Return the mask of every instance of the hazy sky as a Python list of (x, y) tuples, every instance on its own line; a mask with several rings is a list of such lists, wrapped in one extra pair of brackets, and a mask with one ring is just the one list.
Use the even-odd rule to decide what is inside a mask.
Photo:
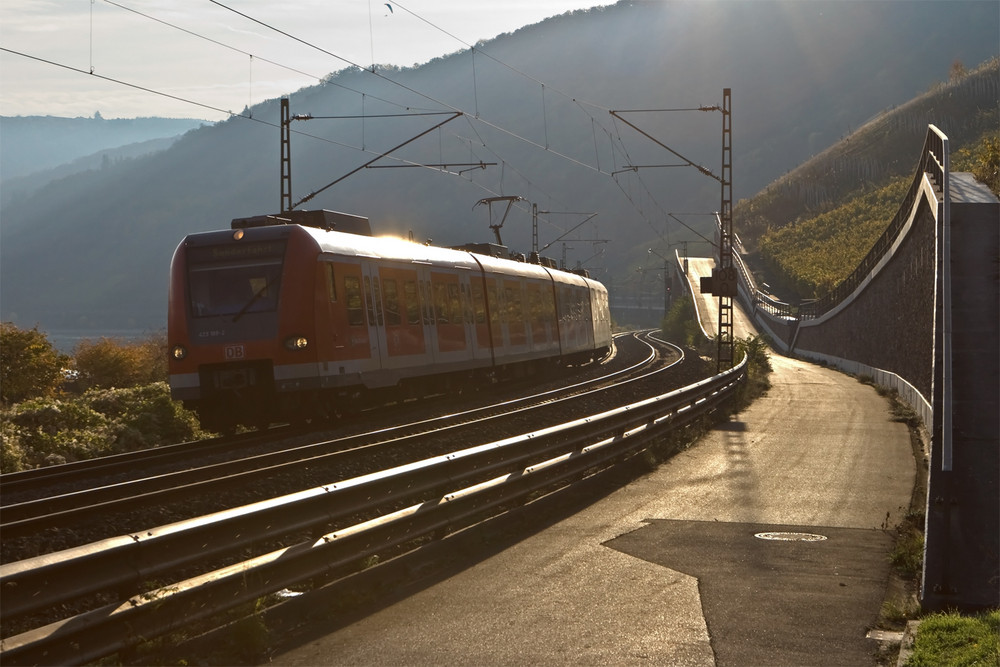
[(387, 3), (370, 0), (217, 0), (1, 0), (0, 11), (0, 55), (0, 115), (92, 116), (97, 111), (107, 119), (144, 116), (187, 117), (219, 121), (251, 104), (317, 83), (321, 77), (354, 64), (368, 68), (373, 63), (412, 66), (564, 12), (614, 3), (597, 0), (410, 0)]

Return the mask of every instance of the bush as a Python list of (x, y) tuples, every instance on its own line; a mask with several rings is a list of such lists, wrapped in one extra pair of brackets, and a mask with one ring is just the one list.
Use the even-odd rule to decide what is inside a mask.
[[(13, 432), (5, 434), (4, 443), (5, 457), (9, 448), (13, 465), (14, 451), (20, 451), (20, 469), (31, 468), (107, 455), (112, 453), (117, 431), (113, 423), (79, 399), (63, 400), (43, 398), (36, 398), (18, 404), (2, 415), (3, 422), (13, 427)], [(3, 472), (15, 472), (5, 466)]]
[(69, 358), (55, 350), (44, 333), (38, 331), (37, 326), (30, 330), (22, 330), (10, 322), (0, 323), (0, 403), (9, 404), (36, 397), (51, 396), (56, 392), (63, 379), (62, 370), (69, 362)]
[(754, 376), (763, 376), (772, 371), (769, 352), (770, 338), (766, 334), (762, 335), (750, 335), (742, 339), (737, 338), (734, 342), (737, 354), (737, 360), (741, 360), (743, 356), (748, 356), (748, 372)]
[(691, 298), (686, 295), (675, 299), (673, 304), (661, 323), (661, 329), (667, 339), (678, 344), (693, 347), (697, 347), (704, 337), (696, 319), (696, 312)]
[(975, 144), (961, 148), (953, 155), (951, 167), (952, 171), (971, 171), (977, 180), (987, 185), (993, 194), (1000, 197), (1000, 134), (995, 132), (985, 135)]
[(136, 343), (129, 343), (118, 339), (103, 337), (97, 340), (82, 340), (74, 350), (75, 369), (79, 374), (79, 386), (84, 389), (96, 388), (131, 387), (167, 380), (167, 368), (165, 352), (166, 344), (163, 336), (151, 336), (144, 340)]
[(1, 471), (8, 472), (91, 458), (206, 437), (199, 427), (196, 416), (171, 399), (166, 383), (161, 382), (139, 387), (120, 389), (92, 389), (81, 396), (66, 400), (38, 398), (27, 401), (0, 412), (0, 434), (2, 438)]
[(771, 386), (769, 375), (773, 370), (770, 360), (770, 338), (766, 335), (750, 335), (745, 338), (734, 339), (735, 355), (734, 361), (741, 362), (744, 356), (747, 358), (747, 381), (737, 392), (736, 404), (737, 410), (742, 410), (757, 398), (764, 395)]

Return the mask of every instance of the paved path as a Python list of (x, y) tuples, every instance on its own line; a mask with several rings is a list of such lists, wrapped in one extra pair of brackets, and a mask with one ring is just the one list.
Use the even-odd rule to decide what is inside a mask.
[[(915, 473), (906, 426), (889, 421), (887, 405), (872, 389), (834, 371), (774, 356), (773, 387), (764, 398), (655, 471), (615, 491), (598, 502), (500, 552), (346, 626), (329, 628), (329, 633), (275, 657), (275, 664), (425, 665), (618, 664), (722, 665), (871, 665), (874, 645), (863, 635), (877, 617), (888, 575), (889, 535), (880, 528), (897, 523), (907, 507)], [(823, 536), (815, 541), (763, 540), (758, 533), (792, 533), (791, 537)]]

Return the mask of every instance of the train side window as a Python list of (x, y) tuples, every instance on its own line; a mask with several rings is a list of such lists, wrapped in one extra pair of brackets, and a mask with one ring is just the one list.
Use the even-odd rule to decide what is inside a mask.
[(332, 263), (327, 263), (326, 268), (327, 282), (329, 299), (332, 303), (337, 301), (337, 292), (334, 267)]
[(368, 322), (369, 326), (376, 326), (376, 320), (373, 302), (371, 279), (369, 276), (364, 276), (364, 291), (365, 303), (367, 308)]
[(382, 298), (382, 291), (379, 277), (373, 277), (374, 286), (374, 290), (370, 293), (374, 294), (375, 303), (374, 308), (377, 319), (377, 326), (384, 326)]
[(439, 324), (446, 324), (449, 322), (448, 317), (448, 301), (447, 286), (439, 283), (433, 284), (435, 306), (437, 313), (437, 320)]
[(430, 283), (426, 281), (421, 281), (420, 284), (422, 299), (423, 325), (434, 325), (433, 299)]
[(471, 324), (473, 321), (473, 313), (471, 301), (471, 295), (469, 286), (462, 284), (461, 287), (461, 299), (464, 323)]
[(529, 295), (529, 308), (531, 321), (534, 328), (541, 328), (543, 325), (543, 317), (541, 299), (540, 293), (538, 289), (529, 288), (528, 297)]
[(464, 321), (459, 289), (458, 284), (451, 284), (447, 285), (450, 310), (450, 322), (454, 324), (460, 324)]
[(505, 288), (505, 294), (507, 309), (507, 321), (512, 324), (517, 325), (522, 325), (524, 319), (523, 314), (522, 297), (519, 286)]
[(499, 297), (500, 291), (496, 285), (491, 285), (489, 288), (489, 298), (490, 302), (493, 306), (490, 313), (491, 317), (491, 323), (496, 324), (500, 322), (500, 316), (502, 310)]
[(365, 324), (364, 317), (364, 309), (359, 278), (352, 276), (345, 276), (344, 280), (346, 300), (346, 308), (349, 326), (362, 326)]
[(486, 313), (483, 287), (479, 281), (472, 282), (472, 297), (474, 312), (474, 320), (476, 324), (485, 324), (486, 318)]
[(404, 281), (404, 292), (405, 304), (407, 315), (407, 324), (412, 325), (419, 325), (421, 321), (420, 305), (415, 281), (409, 280)]
[(385, 321), (388, 326), (397, 326), (401, 324), (398, 289), (396, 279), (387, 279), (382, 280), (385, 310)]

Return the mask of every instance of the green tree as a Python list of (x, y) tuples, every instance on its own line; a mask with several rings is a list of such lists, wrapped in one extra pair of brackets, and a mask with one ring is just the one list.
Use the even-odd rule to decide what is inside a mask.
[(961, 61), (956, 59), (952, 64), (949, 70), (949, 81), (956, 81), (966, 76), (968, 72), (965, 66)]
[(30, 398), (54, 395), (62, 381), (62, 369), (69, 363), (69, 358), (56, 350), (49, 341), (46, 335), (38, 330), (37, 326), (29, 330), (21, 329), (12, 323), (0, 323), (0, 401), (6, 404), (16, 403)]

